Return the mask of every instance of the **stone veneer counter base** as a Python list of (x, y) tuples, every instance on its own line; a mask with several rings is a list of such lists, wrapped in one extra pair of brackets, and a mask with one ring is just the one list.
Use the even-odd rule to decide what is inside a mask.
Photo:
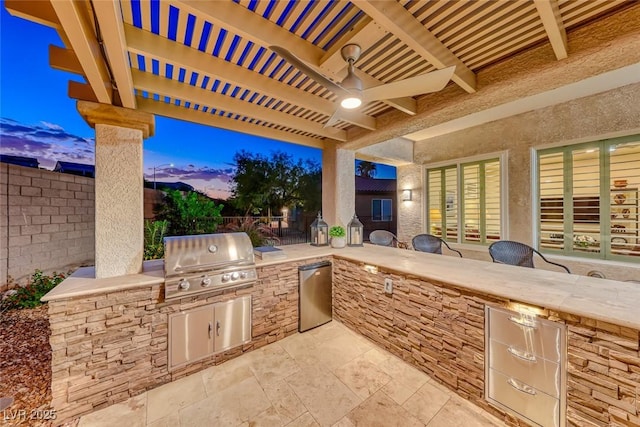
[[(484, 305), (509, 307), (515, 303), (530, 304), (542, 310), (545, 317), (568, 325), (569, 361), (568, 390), (568, 414), (570, 422), (579, 425), (605, 425), (613, 423), (640, 426), (638, 411), (640, 388), (640, 317), (636, 307), (640, 297), (640, 287), (634, 284), (368, 245), (363, 248), (335, 249), (296, 245), (283, 248), (288, 256), (284, 259), (257, 263), (258, 279), (256, 285), (209, 293), (165, 302), (163, 298), (163, 261), (146, 262), (142, 274), (105, 279), (92, 279), (90, 268), (81, 269), (47, 295), (51, 327), (53, 408), (58, 411), (58, 423), (109, 405), (283, 338), (297, 331), (298, 266), (330, 258), (334, 260), (334, 316), (354, 330), (416, 366), (469, 400), (517, 425), (519, 421), (488, 405), (483, 399), (484, 371)], [(167, 344), (168, 314), (250, 294), (253, 301), (251, 342), (170, 372), (167, 367)], [(384, 295), (383, 283), (385, 276), (394, 279), (394, 294)]]

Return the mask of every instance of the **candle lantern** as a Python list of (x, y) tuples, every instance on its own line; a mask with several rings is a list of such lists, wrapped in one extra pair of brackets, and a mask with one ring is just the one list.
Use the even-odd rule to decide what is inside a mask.
[(347, 238), (348, 246), (363, 246), (363, 224), (359, 220), (355, 213), (353, 217), (349, 223), (347, 229)]
[(328, 233), (328, 224), (323, 220), (320, 211), (317, 217), (311, 225), (311, 245), (316, 246), (326, 246), (329, 244)]

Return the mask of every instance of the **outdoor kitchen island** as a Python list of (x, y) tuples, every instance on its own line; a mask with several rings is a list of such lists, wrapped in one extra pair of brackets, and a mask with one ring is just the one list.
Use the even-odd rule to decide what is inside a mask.
[[(567, 377), (566, 410), (568, 425), (640, 425), (640, 314), (638, 307), (640, 288), (637, 284), (605, 280), (369, 245), (362, 248), (335, 249), (297, 245), (284, 247), (287, 258), (270, 262), (257, 262), (258, 281), (252, 285), (164, 302), (162, 261), (146, 262), (143, 274), (104, 279), (91, 279), (91, 269), (81, 269), (47, 295), (51, 325), (53, 409), (58, 413), (56, 424), (103, 407), (278, 340), (297, 331), (298, 266), (324, 260), (333, 261), (333, 310), (335, 319), (425, 372), (460, 395), (512, 424), (525, 424), (484, 401), (485, 306), (515, 309), (528, 306), (542, 317), (567, 326)], [(170, 372), (167, 363), (168, 318), (170, 314), (249, 295), (252, 300), (252, 340), (246, 344), (211, 356)], [(393, 279), (393, 293), (384, 294), (384, 278)]]

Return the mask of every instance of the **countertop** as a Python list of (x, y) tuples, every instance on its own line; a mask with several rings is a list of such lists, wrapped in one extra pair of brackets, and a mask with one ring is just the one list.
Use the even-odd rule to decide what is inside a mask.
[[(524, 303), (586, 317), (640, 330), (640, 312), (637, 307), (640, 300), (640, 284), (610, 280), (578, 275), (512, 266), (488, 262), (371, 245), (338, 249), (301, 244), (281, 247), (287, 254), (287, 258), (264, 261), (256, 259), (257, 267), (272, 265), (326, 256), (333, 256), (380, 267), (385, 269), (446, 283), (459, 287)], [(145, 261), (142, 273), (106, 279), (93, 279), (93, 267), (81, 268), (46, 295), (42, 301), (51, 301), (163, 283), (163, 260)]]

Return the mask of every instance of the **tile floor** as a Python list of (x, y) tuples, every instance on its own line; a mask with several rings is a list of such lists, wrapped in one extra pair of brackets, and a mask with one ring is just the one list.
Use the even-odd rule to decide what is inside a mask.
[(227, 362), (157, 388), (123, 402), (82, 417), (79, 423), (81, 427), (121, 426), (186, 427), (211, 426), (367, 426), (412, 426), (447, 427), (451, 425), (478, 426), (502, 426), (502, 422), (450, 392), (421, 372), (364, 339), (335, 320), (316, 329), (292, 336)]

